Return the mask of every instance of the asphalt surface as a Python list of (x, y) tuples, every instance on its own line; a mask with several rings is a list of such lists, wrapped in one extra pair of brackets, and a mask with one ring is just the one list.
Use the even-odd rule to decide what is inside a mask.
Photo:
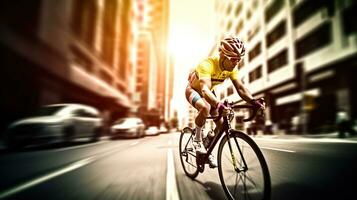
[[(3, 148), (0, 152), (0, 199), (196, 199), (226, 199), (219, 178), (217, 169), (208, 168), (194, 180), (187, 177), (182, 170), (178, 150), (179, 132), (137, 139), (111, 140), (104, 138), (100, 141), (95, 143), (80, 141), (70, 144), (58, 144), (36, 147), (32, 147), (19, 151), (11, 152)], [(355, 195), (357, 175), (357, 138), (340, 139), (331, 134), (317, 136), (312, 138), (307, 136), (255, 136), (254, 138), (262, 150), (267, 161), (271, 176), (272, 184), (272, 199), (355, 199)]]

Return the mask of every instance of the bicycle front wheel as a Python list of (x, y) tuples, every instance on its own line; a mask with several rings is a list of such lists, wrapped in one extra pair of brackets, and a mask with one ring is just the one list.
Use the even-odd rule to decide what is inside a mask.
[(185, 127), (181, 132), (179, 143), (179, 150), (181, 163), (185, 173), (187, 176), (193, 179), (197, 177), (198, 173), (199, 173), (196, 160), (196, 155), (193, 144), (193, 131), (190, 127)]
[(229, 199), (255, 199), (259, 200), (266, 199), (270, 199), (271, 189), (270, 175), (269, 173), (267, 164), (262, 153), (256, 143), (247, 135), (243, 132), (232, 130), (228, 140), (228, 136), (225, 136), (221, 140), (218, 151), (218, 167), (221, 183), (226, 194)]

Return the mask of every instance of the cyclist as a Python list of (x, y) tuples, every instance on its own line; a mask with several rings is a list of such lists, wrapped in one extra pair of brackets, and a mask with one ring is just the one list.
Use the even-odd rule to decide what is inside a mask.
[[(230, 78), (237, 92), (242, 99), (256, 107), (265, 109), (265, 103), (263, 99), (254, 99), (253, 97), (238, 77), (238, 70), (236, 66), (241, 60), (245, 53), (244, 43), (239, 39), (233, 36), (228, 36), (220, 41), (219, 52), (219, 56), (206, 58), (195, 67), (195, 69), (190, 72), (188, 79), (189, 82), (186, 88), (185, 93), (186, 98), (191, 105), (198, 110), (198, 114), (195, 119), (195, 136), (193, 144), (197, 154), (206, 154), (207, 152), (202, 141), (202, 130), (208, 116), (211, 115), (215, 116), (221, 113), (224, 115), (228, 114), (229, 110), (223, 103), (218, 100), (213, 90), (215, 86), (224, 82), (224, 80)], [(213, 155), (209, 155), (208, 163), (211, 168), (218, 167)], [(223, 122), (223, 118), (214, 120), (216, 125), (214, 133), (217, 134)]]

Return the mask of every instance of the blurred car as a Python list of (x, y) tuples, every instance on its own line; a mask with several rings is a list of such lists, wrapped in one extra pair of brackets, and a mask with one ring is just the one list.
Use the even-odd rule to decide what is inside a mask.
[(81, 104), (73, 104), (69, 103), (67, 104), (54, 104), (41, 107), (33, 116), (23, 119), (18, 120), (9, 125), (8, 129), (6, 131), (6, 142), (9, 148), (17, 148), (26, 146), (28, 144), (42, 142), (65, 141), (69, 142), (76, 138), (90, 137), (93, 142), (99, 140), (102, 123), (102, 120), (99, 116), (99, 111), (93, 107)]
[(165, 126), (161, 126), (159, 129), (159, 132), (162, 133), (168, 133), (169, 132), (167, 128)]
[(159, 135), (160, 131), (158, 128), (159, 127), (153, 126), (149, 126), (145, 131), (145, 135), (150, 136)]
[(127, 118), (122, 118), (112, 124), (114, 125), (111, 126), (110, 133), (111, 139), (120, 138), (139, 138), (144, 136), (145, 134), (144, 129), (145, 131), (145, 126), (143, 122), (140, 118), (134, 117), (129, 117)]

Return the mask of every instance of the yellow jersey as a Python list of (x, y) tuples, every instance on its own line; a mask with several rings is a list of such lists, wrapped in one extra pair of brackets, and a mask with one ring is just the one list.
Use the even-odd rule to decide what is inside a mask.
[(208, 58), (204, 60), (197, 65), (194, 70), (191, 71), (188, 79), (192, 88), (199, 92), (201, 91), (199, 80), (199, 79), (206, 78), (210, 78), (211, 80), (211, 86), (210, 90), (214, 89), (216, 85), (223, 83), (228, 77), (232, 80), (237, 80), (238, 78), (238, 70), (236, 66), (232, 71), (222, 70), (219, 65), (219, 57), (208, 57)]

